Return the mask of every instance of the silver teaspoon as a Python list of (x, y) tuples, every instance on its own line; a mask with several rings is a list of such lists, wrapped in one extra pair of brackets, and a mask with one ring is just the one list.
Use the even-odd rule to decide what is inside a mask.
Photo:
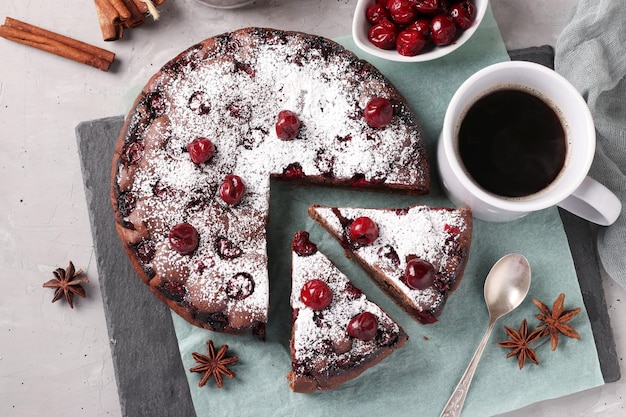
[(491, 269), (485, 281), (484, 288), (484, 296), (489, 314), (489, 325), (468, 366), (439, 417), (459, 417), (472, 380), (481, 356), (493, 329), (496, 320), (518, 307), (527, 295), (531, 280), (531, 272), (529, 262), (522, 254), (509, 254), (498, 260)]

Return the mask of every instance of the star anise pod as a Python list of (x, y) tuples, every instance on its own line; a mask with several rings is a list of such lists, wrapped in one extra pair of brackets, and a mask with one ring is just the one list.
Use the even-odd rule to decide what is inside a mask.
[(216, 351), (212, 339), (206, 342), (208, 355), (204, 355), (196, 352), (192, 353), (193, 358), (199, 364), (189, 369), (192, 372), (204, 373), (198, 384), (200, 387), (204, 386), (209, 379), (213, 377), (218, 388), (223, 388), (223, 379), (222, 375), (226, 375), (232, 379), (236, 374), (227, 366), (238, 361), (238, 357), (234, 356), (230, 357), (226, 357), (226, 353), (228, 349), (227, 345), (223, 344), (217, 352)]
[(557, 348), (559, 339), (559, 333), (571, 338), (580, 339), (580, 336), (574, 328), (566, 323), (577, 315), (582, 309), (577, 308), (563, 312), (565, 295), (562, 293), (556, 298), (551, 312), (546, 305), (533, 298), (533, 302), (542, 313), (534, 316), (540, 321), (539, 328), (541, 328), (542, 336), (549, 335), (551, 342), (551, 348), (553, 352)]
[(55, 302), (64, 296), (70, 307), (73, 308), (73, 299), (74, 293), (84, 298), (86, 295), (85, 291), (81, 284), (88, 283), (88, 279), (84, 274), (82, 269), (76, 270), (71, 260), (67, 269), (58, 268), (53, 271), (54, 279), (50, 280), (43, 284), (43, 288), (53, 288), (55, 291), (52, 302)]
[(502, 342), (498, 342), (497, 345), (513, 350), (507, 354), (506, 358), (517, 356), (520, 370), (522, 369), (526, 361), (529, 360), (537, 365), (539, 364), (534, 349), (530, 348), (529, 345), (541, 337), (541, 329), (538, 329), (528, 334), (528, 327), (526, 319), (524, 318), (518, 332), (506, 326), (504, 326), (506, 332), (510, 339)]

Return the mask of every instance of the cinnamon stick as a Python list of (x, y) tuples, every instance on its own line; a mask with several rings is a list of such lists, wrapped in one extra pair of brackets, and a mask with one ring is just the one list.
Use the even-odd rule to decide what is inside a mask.
[(141, 0), (132, 0), (132, 1), (140, 12), (146, 14), (144, 13), (148, 13), (148, 7), (146, 3)]
[(112, 3), (108, 0), (94, 0), (95, 6), (103, 38), (106, 41), (114, 41), (122, 38), (123, 34), (123, 29), (118, 12)]
[(159, 20), (159, 13), (156, 6), (162, 4), (166, 0), (94, 0), (95, 6), (103, 38), (106, 41), (114, 41), (122, 38), (124, 28), (132, 28), (142, 25), (145, 21), (145, 14), (151, 14), (154, 20)]
[(115, 57), (115, 54), (106, 50), (69, 37), (8, 17), (6, 17), (4, 25), (0, 25), (0, 37), (19, 43), (23, 44), (97, 68), (104, 71), (108, 70)]
[(108, 1), (115, 10), (116, 11), (120, 21), (124, 22), (130, 18), (131, 17), (131, 13), (130, 11), (123, 0), (108, 0)]
[(124, 2), (130, 13), (130, 15), (128, 19), (124, 21), (124, 25), (129, 28), (136, 27), (142, 25), (145, 21), (145, 17), (143, 12), (138, 8), (133, 0), (121, 0)]

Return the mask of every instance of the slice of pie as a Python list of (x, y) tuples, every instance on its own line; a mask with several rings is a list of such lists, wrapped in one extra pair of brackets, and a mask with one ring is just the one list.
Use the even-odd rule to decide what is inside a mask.
[(393, 300), (415, 319), (424, 324), (435, 322), (440, 314), (448, 297), (460, 284), (468, 258), (472, 231), (472, 218), (470, 209), (435, 208), (426, 206), (416, 206), (400, 209), (378, 209), (325, 207), (314, 205), (309, 208), (309, 215), (341, 243), (347, 256), (354, 259)]
[(292, 358), (292, 370), (287, 377), (292, 391), (305, 393), (332, 389), (356, 377), (391, 354), (394, 350), (403, 346), (408, 339), (407, 334), (388, 314), (364, 295), (330, 260), (317, 250), (317, 246), (309, 240), (309, 233), (302, 231), (294, 235), (292, 255), (292, 287), (290, 301), (292, 309), (292, 337), (290, 343)]

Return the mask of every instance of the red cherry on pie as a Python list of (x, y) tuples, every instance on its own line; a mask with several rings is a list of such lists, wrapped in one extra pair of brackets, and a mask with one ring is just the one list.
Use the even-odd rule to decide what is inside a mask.
[(300, 256), (309, 256), (315, 254), (317, 251), (317, 247), (314, 243), (310, 241), (309, 237), (309, 233), (305, 231), (300, 231), (295, 233), (292, 244), (292, 250)]
[(199, 137), (187, 145), (187, 149), (190, 155), (192, 161), (196, 164), (200, 164), (208, 161), (213, 156), (215, 152), (215, 148), (213, 143), (207, 138)]
[(407, 262), (407, 265), (405, 271), (405, 279), (408, 286), (414, 289), (423, 290), (433, 285), (435, 272), (434, 266), (429, 262), (419, 258), (413, 258)]
[(379, 128), (386, 126), (391, 120), (393, 116), (393, 108), (392, 104), (388, 99), (380, 97), (375, 97), (369, 101), (364, 110), (364, 117), (367, 124), (372, 127)]
[(329, 306), (333, 297), (332, 291), (324, 281), (317, 279), (313, 279), (306, 282), (302, 287), (300, 295), (303, 303), (314, 310), (322, 310)]
[(378, 322), (375, 315), (366, 311), (352, 318), (348, 324), (347, 329), (347, 333), (353, 337), (365, 341), (369, 341), (375, 338), (378, 328)]
[(219, 188), (219, 195), (223, 201), (230, 205), (234, 205), (238, 204), (241, 200), (245, 192), (245, 185), (242, 179), (238, 175), (229, 174), (225, 178)]
[(370, 217), (359, 217), (353, 221), (348, 230), (349, 238), (351, 242), (366, 246), (371, 244), (378, 238), (379, 232), (377, 225)]
[(282, 140), (292, 140), (298, 135), (300, 127), (300, 121), (298, 117), (294, 112), (287, 110), (283, 110), (278, 113), (278, 118), (275, 126), (277, 137)]
[(172, 227), (168, 236), (171, 247), (181, 254), (186, 255), (195, 251), (199, 243), (199, 235), (195, 227), (188, 223), (179, 223)]

